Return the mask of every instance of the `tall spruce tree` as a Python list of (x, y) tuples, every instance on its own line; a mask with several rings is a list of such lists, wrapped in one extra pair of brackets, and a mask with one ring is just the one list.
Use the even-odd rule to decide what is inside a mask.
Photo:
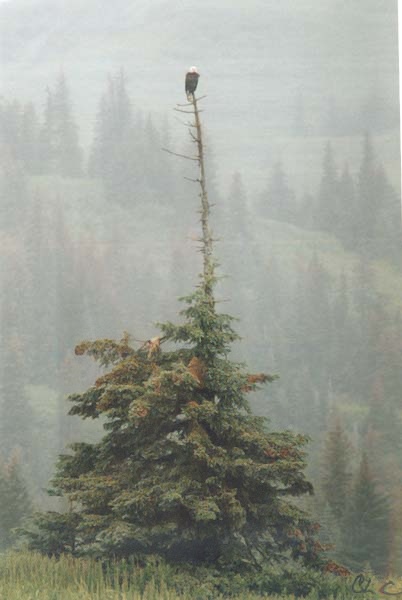
[(345, 247), (349, 249), (353, 249), (355, 244), (356, 228), (355, 217), (356, 219), (356, 198), (354, 181), (350, 173), (349, 167), (347, 163), (345, 163), (338, 185), (339, 193), (339, 202), (338, 206), (339, 212), (336, 219), (337, 227), (334, 232), (342, 241)]
[(13, 453), (8, 462), (0, 465), (0, 548), (3, 550), (7, 549), (15, 539), (14, 531), (31, 512), (32, 507), (26, 483), (21, 470), (21, 465), (17, 454)]
[(137, 162), (138, 157), (144, 149), (139, 150), (133, 123), (133, 113), (130, 99), (128, 95), (125, 76), (122, 70), (115, 77), (109, 77), (107, 88), (101, 99), (94, 134), (94, 139), (89, 160), (88, 171), (91, 176), (100, 178), (103, 183), (105, 196), (111, 201), (129, 207), (133, 207), (137, 181), (145, 177), (145, 172), (148, 166), (144, 164), (142, 169), (138, 169)]
[(40, 170), (39, 157), (39, 122), (35, 108), (32, 103), (28, 103), (24, 108), (22, 116), (21, 139), (21, 158), (28, 174), (35, 174)]
[(335, 163), (331, 144), (328, 142), (325, 148), (323, 163), (323, 171), (318, 196), (317, 211), (315, 223), (316, 228), (331, 232), (336, 234), (339, 230), (340, 209), (339, 188), (339, 184), (337, 171)]
[(282, 162), (278, 161), (274, 166), (271, 173), (266, 191), (263, 194), (261, 200), (261, 214), (270, 219), (287, 222), (294, 222), (296, 215), (296, 210), (294, 193), (289, 186), (287, 180), (283, 167)]
[(62, 72), (57, 81), (53, 97), (53, 105), (55, 124), (55, 147), (58, 164), (58, 171), (60, 175), (67, 177), (78, 177), (82, 175), (82, 151), (79, 145), (78, 130), (73, 117), (70, 95), (65, 76)]
[(334, 422), (327, 434), (324, 445), (321, 486), (325, 502), (330, 508), (337, 521), (341, 522), (345, 515), (347, 507), (347, 501), (350, 490), (351, 477), (350, 464), (351, 445), (348, 438), (343, 429), (339, 416), (336, 416)]
[(363, 453), (359, 469), (345, 519), (345, 525), (342, 543), (342, 552), (346, 565), (355, 570), (360, 570), (368, 564), (376, 573), (383, 574), (388, 563), (390, 514), (389, 500), (384, 494), (380, 492), (371, 470), (367, 454)]
[(46, 93), (46, 101), (44, 110), (43, 123), (39, 135), (38, 149), (39, 159), (39, 173), (53, 174), (57, 172), (57, 154), (55, 138), (56, 138), (56, 128), (53, 91), (47, 88)]
[(378, 256), (378, 244), (381, 237), (381, 231), (383, 227), (383, 221), (381, 217), (382, 204), (383, 200), (379, 193), (377, 175), (377, 166), (371, 138), (367, 133), (363, 145), (363, 154), (359, 174), (355, 221), (356, 235), (356, 246), (364, 256), (371, 257)]
[(320, 545), (314, 539), (315, 525), (291, 499), (313, 491), (304, 474), (306, 437), (288, 432), (269, 431), (265, 419), (252, 415), (246, 394), (274, 377), (262, 373), (249, 374), (242, 365), (229, 360), (230, 345), (238, 337), (232, 328), (232, 317), (217, 311), (215, 295), (216, 276), (205, 174), (202, 132), (196, 100), (194, 96), (189, 108), (196, 118), (192, 134), (196, 142), (199, 168), (203, 267), (196, 290), (184, 299), (181, 324), (160, 323), (161, 334), (134, 348), (127, 334), (120, 341), (102, 340), (81, 343), (76, 349), (76, 355), (88, 354), (108, 369), (86, 392), (69, 397), (73, 404), (70, 414), (93, 419), (104, 418), (106, 434), (97, 444), (77, 443), (72, 446), (72, 454), (61, 456), (54, 482), (54, 492), (68, 499), (72, 511), (66, 514), (50, 512), (38, 515), (28, 534), (31, 547), (53, 554), (65, 553), (125, 556), (139, 552), (160, 554), (171, 560), (215, 562), (246, 567), (291, 556), (312, 564), (319, 560)]

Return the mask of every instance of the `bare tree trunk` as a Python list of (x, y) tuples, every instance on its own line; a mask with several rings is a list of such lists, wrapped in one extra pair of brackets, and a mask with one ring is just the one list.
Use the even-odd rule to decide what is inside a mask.
[(212, 292), (214, 265), (212, 252), (213, 248), (213, 240), (209, 224), (210, 206), (208, 199), (206, 181), (204, 149), (202, 135), (202, 128), (198, 109), (197, 100), (193, 93), (192, 102), (194, 109), (196, 136), (190, 131), (190, 133), (197, 145), (198, 154), (197, 155), (199, 167), (199, 182), (200, 188), (201, 210), (202, 238), (201, 237), (203, 258), (203, 278), (204, 290), (209, 299), (213, 300), (212, 296)]
[[(203, 255), (203, 278), (202, 286), (206, 296), (211, 305), (214, 306), (213, 288), (214, 282), (214, 271), (215, 263), (213, 257), (213, 239), (209, 223), (210, 207), (207, 191), (206, 178), (204, 149), (200, 111), (198, 108), (198, 103), (204, 96), (198, 99), (192, 93), (189, 103), (184, 105), (179, 105), (174, 110), (181, 113), (194, 115), (194, 123), (184, 123), (188, 128), (191, 139), (197, 146), (197, 152), (195, 156), (191, 156), (178, 153), (165, 148), (162, 149), (170, 154), (189, 160), (197, 162), (199, 167), (199, 174), (197, 179), (185, 178), (195, 183), (200, 185), (201, 215), (202, 235), (199, 240), (201, 243), (201, 251)], [(192, 106), (193, 110), (187, 108)]]

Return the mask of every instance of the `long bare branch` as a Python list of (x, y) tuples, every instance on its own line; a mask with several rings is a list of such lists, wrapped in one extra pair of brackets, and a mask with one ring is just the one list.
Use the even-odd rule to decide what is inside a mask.
[[(193, 102), (188, 102), (190, 103), (182, 104), (176, 104), (176, 106), (183, 107), (189, 106), (193, 106)], [(205, 95), (198, 98), (197, 97), (197, 102), (199, 102), (207, 97), (207, 95)]]
[(168, 149), (164, 148), (162, 148), (162, 151), (164, 151), (172, 155), (176, 156), (197, 162), (199, 162), (199, 157), (193, 157), (186, 155), (174, 152)]
[[(195, 114), (195, 112), (193, 111), (188, 111), (176, 108), (172, 109), (177, 112), (179, 112), (187, 114)], [(202, 109), (197, 111), (199, 112), (199, 113), (204, 111)]]

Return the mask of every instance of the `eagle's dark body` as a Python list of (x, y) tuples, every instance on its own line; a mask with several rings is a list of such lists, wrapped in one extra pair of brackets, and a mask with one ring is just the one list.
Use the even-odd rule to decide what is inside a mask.
[(198, 80), (200, 76), (197, 72), (193, 71), (189, 71), (186, 75), (185, 82), (185, 89), (187, 96), (193, 95), (197, 87), (198, 81)]

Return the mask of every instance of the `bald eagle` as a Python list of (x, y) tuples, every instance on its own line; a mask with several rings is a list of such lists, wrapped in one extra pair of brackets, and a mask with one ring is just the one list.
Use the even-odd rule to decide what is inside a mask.
[(188, 100), (191, 100), (192, 95), (193, 96), (198, 84), (199, 74), (196, 67), (192, 65), (186, 75), (185, 82), (185, 89)]

